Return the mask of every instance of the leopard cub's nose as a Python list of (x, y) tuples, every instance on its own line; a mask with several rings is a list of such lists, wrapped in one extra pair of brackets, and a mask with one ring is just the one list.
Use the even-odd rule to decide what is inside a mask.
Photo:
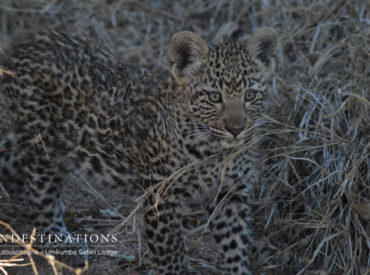
[(235, 138), (236, 137), (246, 128), (244, 127), (240, 127), (236, 128), (227, 126), (225, 126), (226, 130), (232, 134), (233, 134)]

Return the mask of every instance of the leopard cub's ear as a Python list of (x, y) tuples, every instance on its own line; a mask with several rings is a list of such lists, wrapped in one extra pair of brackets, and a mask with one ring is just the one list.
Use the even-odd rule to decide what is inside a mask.
[(274, 59), (278, 46), (278, 35), (276, 31), (272, 29), (267, 27), (263, 27), (256, 31), (247, 42), (247, 48), (252, 58), (256, 58), (260, 60), (264, 66), (270, 70), (273, 70), (275, 64)]
[(197, 35), (191, 32), (187, 31), (182, 31), (175, 34), (172, 38), (169, 45), (169, 56), (171, 63), (171, 72), (173, 76), (179, 84), (184, 85), (186, 84), (188, 78), (192, 75), (196, 74), (199, 70), (201, 66), (208, 57), (209, 50), (205, 41)]

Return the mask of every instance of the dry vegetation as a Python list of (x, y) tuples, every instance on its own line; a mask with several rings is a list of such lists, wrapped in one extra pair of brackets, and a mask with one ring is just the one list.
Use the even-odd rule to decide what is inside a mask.
[(277, 70), (274, 76), (265, 118), (266, 122), (266, 133), (263, 144), (266, 153), (264, 178), (255, 189), (256, 228), (259, 233), (255, 254), (257, 262), (270, 274), (370, 274), (370, 178), (369, 174), (370, 120), (370, 67), (370, 3), (364, 0), (344, 1), (267, 0), (263, 1), (213, 0), (201, 1), (162, 1), (92, 0), (88, 1), (68, 0), (1, 0), (0, 5), (0, 57), (4, 57), (11, 40), (19, 33), (39, 28), (54, 28), (68, 31), (89, 38), (119, 54), (151, 70), (159, 68), (168, 69), (167, 46), (171, 36), (179, 30), (192, 30), (211, 42), (216, 42), (224, 38), (229, 38), (243, 42), (260, 26), (268, 26), (277, 30), (280, 38), (280, 47), (277, 57)]

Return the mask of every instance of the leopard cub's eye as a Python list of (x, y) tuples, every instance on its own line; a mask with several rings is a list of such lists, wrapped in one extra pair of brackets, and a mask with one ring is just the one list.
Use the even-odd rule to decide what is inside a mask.
[(216, 92), (212, 92), (208, 94), (208, 97), (210, 101), (214, 103), (218, 103), (222, 101), (222, 98), (220, 93)]
[(250, 90), (246, 91), (245, 95), (245, 99), (246, 101), (250, 101), (254, 100), (257, 94), (257, 91), (253, 90)]

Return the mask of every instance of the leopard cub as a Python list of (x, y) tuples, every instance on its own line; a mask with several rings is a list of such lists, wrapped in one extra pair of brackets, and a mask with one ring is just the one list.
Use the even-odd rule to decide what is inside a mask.
[(122, 60), (108, 51), (76, 36), (50, 30), (29, 34), (14, 44), (3, 67), (13, 75), (2, 75), (0, 100), (12, 120), (11, 126), (0, 134), (0, 181), (15, 202), (26, 207), (29, 220), (42, 232), (71, 236), (64, 223), (61, 196), (63, 185), (74, 178), (90, 182), (95, 186), (118, 193), (139, 196), (144, 194), (145, 222), (147, 242), (156, 274), (186, 274), (189, 264), (182, 226), (183, 208), (192, 205), (201, 205), (209, 215), (209, 226), (223, 260), (219, 269), (226, 274), (253, 274), (251, 258), (253, 236), (250, 201), (250, 188), (258, 179), (256, 140), (255, 136), (270, 73), (274, 66), (274, 56), (277, 46), (277, 33), (269, 28), (261, 28), (244, 44), (226, 42), (210, 46), (196, 34), (185, 30), (175, 34), (169, 45), (169, 56), (171, 63), (171, 74), (147, 72)]

